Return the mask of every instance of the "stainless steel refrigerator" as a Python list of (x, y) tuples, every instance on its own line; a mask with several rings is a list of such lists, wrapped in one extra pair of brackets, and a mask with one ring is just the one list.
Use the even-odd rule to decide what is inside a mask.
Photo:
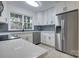
[(78, 10), (74, 10), (70, 11), (58, 14), (57, 15), (60, 25), (58, 26), (56, 26), (56, 34), (55, 47), (57, 50), (61, 51), (74, 56), (78, 56)]

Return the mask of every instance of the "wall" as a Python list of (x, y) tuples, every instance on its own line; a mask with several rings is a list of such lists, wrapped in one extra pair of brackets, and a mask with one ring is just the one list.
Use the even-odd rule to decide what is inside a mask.
[[(35, 17), (34, 15), (35, 13), (31, 11), (18, 7), (12, 5), (7, 3), (8, 2), (4, 1), (3, 0), (4, 10), (2, 14), (3, 17), (7, 18), (7, 21), (9, 25), (10, 25), (10, 21), (9, 23), (10, 17), (10, 12), (11, 12), (23, 15), (34, 17), (33, 18), (34, 21)], [(10, 26), (8, 27), (10, 30)], [(33, 26), (34, 26), (33, 24), (32, 28)], [(33, 29), (34, 29), (35, 28), (33, 28)]]

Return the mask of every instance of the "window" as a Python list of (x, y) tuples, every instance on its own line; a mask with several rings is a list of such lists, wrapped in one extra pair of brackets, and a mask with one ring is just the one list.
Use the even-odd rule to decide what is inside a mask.
[[(10, 13), (10, 28), (11, 30), (23, 30), (23, 29), (32, 29), (32, 17), (29, 17), (29, 16), (18, 15), (20, 14)], [(22, 17), (24, 17), (22, 18)], [(23, 21), (23, 20), (25, 20)], [(24, 19), (23, 18), (24, 18)], [(24, 24), (24, 25), (23, 25)]]
[(10, 24), (11, 22), (10, 27), (12, 29), (22, 29), (22, 15), (18, 15), (18, 14), (11, 13), (10, 16)]
[(32, 21), (31, 17), (25, 16), (24, 17), (24, 29), (32, 29)]

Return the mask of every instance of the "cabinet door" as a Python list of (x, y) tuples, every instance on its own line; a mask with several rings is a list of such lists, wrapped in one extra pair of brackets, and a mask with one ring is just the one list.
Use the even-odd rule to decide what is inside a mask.
[(51, 46), (55, 47), (55, 33), (47, 32), (49, 33), (45, 33), (47, 34), (46, 39), (46, 44), (50, 45)]
[(33, 21), (32, 21), (34, 25), (38, 25), (38, 15), (37, 12), (34, 16)]
[(21, 38), (26, 40), (30, 42), (33, 42), (33, 38), (32, 33), (19, 33), (17, 34), (19, 38), (20, 36)]
[(29, 42), (33, 43), (33, 37), (31, 35), (27, 37)]
[(22, 30), (22, 24), (23, 26), (22, 20), (23, 22), (22, 17), (22, 15), (17, 14), (13, 13), (10, 13), (10, 21), (9, 19), (10, 23), (9, 26), (9, 30)]
[(66, 11), (66, 3), (65, 2), (61, 2), (61, 3), (56, 4), (55, 8), (56, 6), (56, 13), (58, 14), (63, 12)]
[(50, 36), (50, 44), (51, 46), (55, 47), (55, 33), (52, 33)]
[(41, 41), (42, 43), (46, 43), (46, 37), (43, 32), (42, 34), (41, 32)]
[(56, 26), (60, 26), (61, 24), (61, 16), (59, 17), (56, 16), (56, 21), (55, 19)]
[(55, 33), (46, 32), (42, 32), (44, 33), (41, 33), (41, 42), (51, 46), (55, 47)]
[(52, 24), (50, 23), (51, 19), (51, 10), (49, 8), (47, 11), (48, 15), (47, 16), (47, 24)]
[(40, 15), (41, 14), (37, 13), (37, 25), (40, 25)]
[(67, 11), (68, 11), (72, 10), (77, 9), (79, 8), (79, 2), (77, 1), (68, 1), (67, 3), (66, 1)]
[(38, 17), (37, 15), (37, 21), (38, 25), (42, 25), (43, 21), (42, 22), (43, 15), (42, 17), (42, 12), (37, 13)]
[(44, 11), (44, 22), (46, 26), (48, 24), (49, 25), (53, 23), (51, 22), (53, 18), (52, 19), (52, 14), (53, 14), (51, 9), (47, 9), (49, 10)]
[(50, 45), (50, 40), (51, 38), (48, 34), (46, 37), (46, 44)]
[(48, 15), (47, 11), (44, 11), (43, 14), (43, 21), (44, 19), (43, 24), (46, 25), (48, 24), (48, 17), (47, 19)]
[(51, 19), (50, 23), (53, 24), (55, 24), (55, 20), (56, 12), (55, 8), (51, 8), (51, 13), (50, 11), (51, 15)]
[(48, 32), (44, 32), (45, 38), (45, 44), (51, 45), (50, 44), (50, 36)]
[(26, 40), (32, 43), (33, 42), (33, 38), (32, 33), (25, 33), (25, 40)]
[(23, 39), (26, 39), (25, 35), (22, 34), (19, 34), (17, 35)]

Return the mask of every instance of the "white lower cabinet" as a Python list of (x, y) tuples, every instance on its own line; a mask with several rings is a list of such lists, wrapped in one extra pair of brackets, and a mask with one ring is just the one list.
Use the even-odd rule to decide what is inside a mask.
[(32, 34), (31, 34), (27, 37), (28, 39), (28, 41), (33, 43), (33, 41)]
[(42, 43), (55, 47), (55, 33), (51, 32), (42, 32), (41, 35), (41, 43)]
[(46, 39), (46, 44), (51, 45), (50, 42), (50, 37), (48, 35)]
[(42, 43), (46, 43), (46, 37), (43, 32), (42, 34), (41, 32), (41, 41)]
[(32, 33), (19, 33), (17, 34), (19, 38), (20, 37), (28, 41), (33, 43), (33, 38)]
[(50, 37), (50, 45), (55, 47), (55, 33), (53, 34), (51, 34)]

